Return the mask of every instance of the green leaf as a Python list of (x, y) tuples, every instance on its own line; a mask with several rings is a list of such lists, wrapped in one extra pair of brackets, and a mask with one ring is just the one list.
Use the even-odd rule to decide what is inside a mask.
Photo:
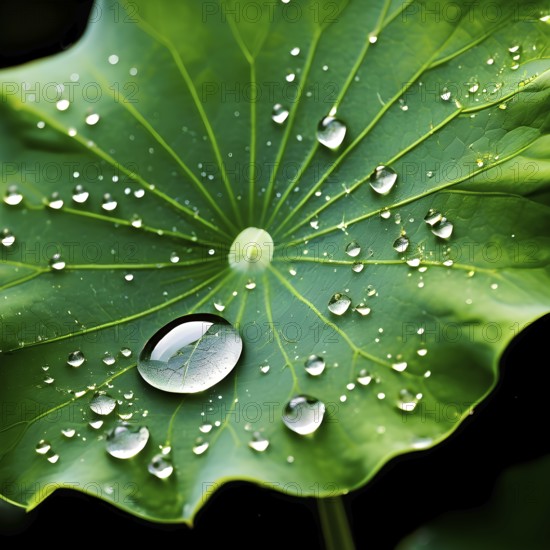
[(550, 488), (550, 457), (546, 456), (509, 469), (498, 480), (492, 496), (483, 506), (472, 509), (447, 513), (419, 529), (400, 543), (398, 550), (425, 550), (445, 548), (449, 550), (468, 548), (475, 550), (487, 548), (500, 548), (504, 550), (513, 550), (526, 547), (536, 550), (546, 548), (550, 533), (547, 517), (547, 512), (550, 502), (548, 496)]
[[(550, 309), (549, 260), (549, 96), (548, 21), (538, 3), (524, 9), (511, 2), (328, 2), (128, 2), (125, 7), (107, 0), (97, 3), (87, 34), (69, 52), (1, 73), (0, 157), (6, 202), (0, 207), (5, 234), (0, 275), (2, 294), (0, 475), (3, 498), (31, 510), (59, 486), (91, 493), (137, 515), (159, 521), (190, 521), (218, 485), (232, 479), (251, 480), (295, 495), (333, 496), (361, 486), (392, 456), (436, 444), (449, 435), (496, 383), (498, 358), (518, 330)], [(209, 391), (182, 397), (150, 387), (139, 375), (135, 360), (149, 339), (172, 320), (194, 313), (223, 315), (240, 333), (244, 351), (234, 371)], [(290, 399), (302, 395), (324, 402), (324, 419), (313, 435), (297, 435), (284, 424), (281, 417)], [(251, 244), (250, 259), (259, 255), (273, 238), (273, 258), (254, 270), (229, 267), (228, 253), (237, 236), (249, 226), (267, 231), (269, 240)], [(122, 421), (150, 432), (145, 448), (133, 458), (122, 461), (106, 453), (106, 434)], [(333, 112), (347, 129), (343, 143), (333, 152), (315, 138), (320, 122)], [(371, 189), (370, 176), (380, 164), (394, 169), (398, 181), (385, 196)], [(439, 238), (423, 220), (432, 208), (453, 224), (449, 238)], [(150, 462), (167, 448), (174, 471), (166, 480), (149, 473)], [(89, 406), (97, 391), (118, 401), (113, 413), (99, 416)], [(320, 376), (308, 375), (304, 364), (314, 354), (327, 365)], [(289, 115), (281, 125), (271, 119), (276, 104)], [(410, 244), (400, 253), (393, 246), (404, 236)], [(270, 446), (259, 452), (248, 444), (266, 440)]]

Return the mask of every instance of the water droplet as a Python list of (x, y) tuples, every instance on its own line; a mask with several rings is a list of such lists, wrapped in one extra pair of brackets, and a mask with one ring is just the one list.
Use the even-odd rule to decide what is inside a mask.
[(160, 479), (166, 479), (172, 475), (174, 468), (168, 456), (160, 453), (154, 456), (151, 460), (148, 465), (148, 472)]
[(295, 57), (299, 55), (300, 53), (300, 49), (299, 47), (295, 47), (290, 50), (290, 54)]
[(91, 410), (95, 413), (99, 415), (104, 416), (108, 415), (113, 412), (116, 406), (116, 400), (103, 392), (97, 392), (89, 404)]
[(366, 289), (367, 291), (367, 296), (369, 296), (370, 297), (375, 295), (376, 293), (376, 289), (373, 287), (374, 286), (369, 284)]
[(79, 185), (76, 185), (73, 191), (72, 198), (74, 202), (81, 204), (86, 202), (86, 201), (89, 197), (89, 192), (87, 192), (81, 184), (77, 184)]
[(310, 355), (306, 360), (304, 364), (306, 372), (312, 376), (317, 376), (321, 374), (325, 369), (325, 362), (322, 357), (315, 355)]
[(386, 208), (380, 211), (380, 217), (383, 219), (389, 219), (391, 216), (391, 211)]
[(138, 427), (129, 425), (124, 423), (116, 427), (109, 432), (106, 439), (106, 450), (113, 457), (121, 459), (128, 459), (137, 455), (146, 445), (149, 438), (149, 430), (145, 426)]
[(377, 42), (378, 38), (376, 34), (370, 33), (368, 38), (369, 42), (369, 43), (373, 44)]
[(398, 408), (404, 411), (408, 412), (412, 412), (416, 407), (419, 401), (418, 396), (406, 389), (402, 389), (399, 393), (397, 404)]
[(269, 440), (263, 436), (260, 432), (254, 432), (251, 441), (249, 441), (249, 447), (258, 452), (264, 452), (268, 448), (269, 444)]
[(361, 251), (361, 247), (360, 246), (356, 241), (351, 241), (346, 247), (345, 251), (347, 255), (351, 257), (355, 257), (359, 255)]
[(59, 253), (55, 253), (50, 259), (49, 261), (49, 265), (52, 270), (59, 271), (63, 270), (66, 266), (66, 262), (62, 259), (60, 254)]
[(409, 246), (410, 242), (407, 236), (406, 235), (402, 235), (396, 239), (393, 244), (393, 247), (395, 251), (401, 253), (406, 251)]
[(52, 384), (55, 380), (52, 376), (48, 375), (47, 375), (43, 377), (43, 382), (48, 385)]
[(67, 364), (70, 366), (75, 367), (79, 367), (84, 363), (85, 359), (84, 354), (80, 351), (75, 351), (70, 353), (67, 360)]
[(113, 54), (109, 56), (108, 59), (109, 64), (114, 65), (118, 63), (119, 62), (119, 58), (118, 55), (114, 54)]
[(104, 422), (104, 421), (100, 419), (95, 419), (97, 420), (93, 420), (88, 423), (90, 427), (96, 430), (100, 429), (103, 426)]
[(249, 279), (245, 285), (245, 288), (249, 290), (252, 290), (256, 288), (256, 284), (254, 280)]
[(452, 234), (453, 230), (453, 224), (444, 217), (442, 217), (440, 221), (434, 224), (431, 230), (433, 234), (441, 238), (445, 239), (449, 238)]
[(343, 122), (331, 116), (327, 116), (320, 121), (317, 130), (317, 139), (321, 144), (330, 149), (333, 150), (337, 149), (341, 144), (345, 137), (347, 129)]
[(289, 110), (284, 107), (278, 103), (273, 106), (272, 115), (272, 119), (275, 123), (279, 124), (283, 124), (287, 119), (289, 115)]
[(20, 204), (23, 199), (23, 196), (15, 185), (12, 185), (8, 187), (4, 196), (4, 202), (10, 206), (14, 206)]
[(364, 386), (369, 385), (372, 380), (372, 376), (365, 370), (367, 369), (361, 369), (356, 379), (358, 383)]
[(209, 445), (209, 443), (205, 441), (201, 438), (197, 438), (192, 450), (195, 455), (200, 455), (204, 453), (208, 449)]
[(290, 83), (294, 81), (296, 77), (295, 73), (290, 72), (285, 76), (285, 80)]
[(100, 115), (95, 113), (88, 115), (85, 119), (86, 124), (92, 126), (98, 123), (100, 119)]
[(355, 306), (354, 311), (355, 311), (361, 315), (364, 316), (368, 315), (371, 311), (371, 310), (372, 309), (362, 302)]
[(390, 167), (382, 165), (379, 165), (371, 175), (369, 181), (369, 183), (373, 190), (378, 193), (384, 195), (388, 193), (394, 186), (397, 180), (397, 173)]
[(1, 242), (3, 246), (7, 247), (11, 247), (15, 242), (15, 237), (8, 228), (4, 228), (1, 234)]
[(421, 261), (422, 260), (418, 257), (414, 257), (406, 260), (406, 263), (411, 267), (417, 267), (420, 265)]
[(405, 362), (398, 362), (400, 363), (396, 363), (392, 364), (392, 368), (398, 372), (402, 372), (406, 370), (407, 366), (407, 363)]
[(232, 371), (241, 355), (243, 344), (238, 332), (232, 325), (219, 316), (207, 314), (194, 314), (175, 319), (154, 334), (145, 345), (138, 358), (138, 371), (148, 384), (164, 391), (175, 393), (195, 393), (211, 387), (218, 383)]
[(479, 89), (479, 83), (477, 82), (471, 82), (469, 83), (469, 87), (468, 89), (470, 93), (476, 93)]
[(214, 308), (219, 312), (223, 312), (225, 309), (225, 305), (219, 300), (218, 300), (214, 302)]
[(261, 365), (260, 368), (261, 373), (266, 374), (268, 373), (270, 369), (270, 365)]
[(355, 262), (352, 266), (352, 270), (357, 273), (359, 273), (363, 270), (365, 266), (363, 263), (359, 262)]
[(447, 88), (443, 88), (440, 98), (445, 101), (449, 101), (451, 98), (451, 93)]
[(48, 462), (52, 463), (53, 464), (57, 463), (60, 457), (59, 456), (57, 453), (51, 452), (52, 453), (48, 453), (47, 458)]
[(117, 205), (117, 201), (114, 200), (110, 193), (105, 193), (103, 197), (101, 206), (104, 210), (108, 211), (112, 211), (116, 209)]
[(325, 412), (325, 407), (324, 403), (312, 397), (300, 395), (291, 399), (285, 407), (284, 413), (282, 419), (284, 424), (290, 429), (296, 433), (303, 435), (310, 434), (316, 431), (322, 423)]
[(67, 110), (69, 108), (70, 104), (69, 100), (65, 99), (60, 99), (62, 100), (57, 101), (56, 106), (57, 109), (62, 112)]
[(116, 361), (114, 356), (109, 353), (106, 353), (102, 360), (105, 365), (110, 366), (114, 364), (115, 362)]
[(60, 196), (58, 192), (53, 192), (48, 202), (48, 207), (52, 208), (53, 209), (58, 210), (62, 208), (64, 203), (63, 199)]
[(212, 424), (208, 422), (204, 422), (199, 428), (200, 432), (205, 433), (205, 434), (210, 432), (212, 429)]
[(295, 459), (294, 456), (290, 455), (288, 456), (287, 457), (287, 463), (291, 464), (294, 463)]
[(72, 438), (76, 434), (76, 430), (73, 428), (66, 428), (61, 430), (62, 435), (68, 438)]
[(343, 315), (349, 308), (351, 304), (351, 299), (347, 295), (339, 293), (335, 293), (331, 298), (328, 303), (328, 308), (333, 314), (338, 315)]
[(51, 446), (51, 444), (47, 441), (43, 439), (38, 442), (38, 443), (35, 448), (36, 452), (39, 454), (45, 454), (50, 450)]
[(127, 358), (128, 356), (129, 358), (132, 354), (132, 353), (131, 349), (127, 348), (122, 348), (120, 351), (121, 355), (122, 355)]
[(442, 219), (442, 214), (439, 212), (433, 209), (429, 209), (428, 213), (425, 215), (424, 219), (425, 223), (431, 226), (433, 226)]
[(141, 228), (143, 222), (140, 216), (136, 214), (134, 214), (131, 219), (131, 225), (135, 228)]

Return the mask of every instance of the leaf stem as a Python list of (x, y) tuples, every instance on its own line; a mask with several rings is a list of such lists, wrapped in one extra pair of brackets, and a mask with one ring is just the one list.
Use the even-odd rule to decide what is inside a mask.
[(321, 498), (317, 500), (319, 516), (325, 544), (327, 550), (355, 550), (355, 547), (348, 520), (346, 511), (341, 497), (332, 497), (330, 498)]

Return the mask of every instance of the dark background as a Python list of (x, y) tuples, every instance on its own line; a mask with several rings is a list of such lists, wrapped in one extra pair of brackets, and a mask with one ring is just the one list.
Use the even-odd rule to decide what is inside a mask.
[[(357, 548), (392, 549), (403, 536), (445, 511), (482, 506), (489, 498), (496, 479), (507, 467), (550, 453), (547, 418), (550, 402), (550, 364), (547, 339), (550, 334), (550, 314), (530, 327), (513, 341), (501, 361), (501, 380), (495, 391), (446, 441), (433, 449), (402, 456), (389, 462), (368, 486), (344, 497)], [(219, 490), (198, 515), (194, 530), (183, 526), (158, 525), (135, 518), (103, 502), (75, 492), (57, 491), (30, 514), (0, 508), (0, 535), (8, 544), (19, 543), (62, 534), (64, 540), (77, 543), (89, 536), (98, 542), (104, 537), (105, 542), (142, 542), (149, 536), (158, 543), (174, 539), (181, 548), (208, 547), (234, 542), (241, 548), (258, 548), (266, 545), (294, 548), (304, 545), (309, 549), (324, 548), (314, 499), (296, 499), (246, 483), (232, 483)], [(68, 48), (82, 35), (91, 6), (91, 0), (20, 0), (0, 3), (0, 67), (15, 65)], [(109, 534), (101, 529), (108, 526)]]

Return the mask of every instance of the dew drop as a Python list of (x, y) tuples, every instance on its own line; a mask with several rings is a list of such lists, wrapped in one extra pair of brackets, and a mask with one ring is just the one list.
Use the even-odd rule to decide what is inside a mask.
[(62, 112), (62, 111), (66, 111), (69, 108), (70, 104), (69, 100), (65, 99), (60, 99), (62, 100), (57, 101), (56, 106), (57, 109)]
[(339, 293), (335, 293), (330, 299), (328, 303), (328, 307), (329, 311), (336, 315), (343, 315), (349, 308), (351, 304), (351, 299), (347, 295)]
[(77, 184), (79, 185), (76, 185), (73, 191), (72, 197), (73, 201), (79, 204), (82, 204), (86, 202), (89, 197), (89, 192), (87, 192), (81, 184)]
[(103, 392), (97, 392), (94, 396), (89, 405), (90, 409), (95, 413), (102, 416), (106, 416), (112, 413), (116, 406), (116, 400)]
[(291, 399), (285, 407), (284, 413), (282, 417), (283, 423), (290, 429), (296, 433), (303, 435), (314, 433), (321, 426), (325, 412), (325, 407), (324, 403), (312, 397), (303, 395), (299, 395)]
[(357, 273), (358, 273), (362, 272), (365, 266), (363, 263), (359, 262), (355, 262), (352, 266), (352, 270)]
[(210, 432), (212, 429), (212, 424), (208, 422), (204, 422), (199, 428), (200, 432), (205, 434)]
[(101, 206), (104, 210), (108, 211), (112, 211), (116, 209), (117, 205), (117, 201), (114, 200), (110, 193), (105, 193), (103, 197)]
[(380, 217), (383, 219), (388, 219), (391, 217), (391, 213), (390, 210), (386, 209), (381, 210), (380, 213)]
[(45, 454), (50, 450), (51, 446), (51, 444), (47, 441), (43, 439), (38, 442), (38, 443), (35, 448), (36, 453), (41, 454)]
[(397, 404), (398, 408), (406, 412), (412, 412), (416, 407), (418, 403), (419, 399), (415, 394), (410, 391), (406, 389), (402, 389), (399, 393)]
[(95, 419), (97, 420), (93, 420), (88, 423), (90, 427), (96, 430), (98, 430), (103, 426), (104, 422), (104, 421), (100, 419)]
[(143, 222), (140, 216), (136, 214), (134, 214), (131, 219), (130, 224), (131, 222), (132, 227), (137, 228), (141, 228)]
[(131, 356), (132, 354), (132, 353), (131, 349), (127, 348), (122, 348), (120, 351), (121, 354), (126, 358)]
[(81, 351), (77, 351), (71, 352), (68, 357), (67, 362), (68, 365), (74, 367), (79, 367), (84, 363), (85, 359), (84, 355)]
[(260, 371), (262, 374), (266, 374), (268, 373), (270, 369), (270, 365), (261, 365), (260, 367)]
[(224, 311), (226, 306), (219, 300), (215, 301), (214, 302), (214, 307), (218, 312), (222, 312)]
[(369, 385), (372, 380), (372, 376), (365, 370), (367, 369), (361, 369), (356, 379), (358, 383), (364, 386)]
[(407, 366), (407, 363), (405, 362), (398, 362), (400, 363), (396, 363), (392, 364), (392, 368), (398, 372), (402, 372), (406, 370)]
[(105, 365), (110, 366), (114, 364), (115, 362), (116, 361), (114, 356), (108, 353), (106, 353), (102, 360)]
[(48, 207), (55, 210), (58, 210), (62, 208), (64, 203), (63, 199), (60, 196), (58, 192), (53, 192), (48, 202)]
[(1, 241), (0, 241), (4, 247), (11, 247), (15, 242), (15, 237), (11, 232), (9, 229), (5, 228), (2, 230), (1, 237)]
[(115, 65), (119, 62), (119, 58), (118, 55), (114, 54), (113, 54), (109, 56), (108, 59), (109, 64), (114, 65)]
[(273, 106), (272, 115), (272, 119), (275, 123), (279, 124), (283, 124), (287, 119), (289, 115), (289, 110), (285, 108), (282, 104), (277, 103)]
[(209, 443), (205, 441), (201, 438), (197, 438), (195, 444), (192, 449), (193, 453), (196, 455), (202, 455), (208, 449), (209, 445)]
[(143, 426), (139, 427), (126, 424), (122, 424), (110, 430), (106, 438), (106, 450), (112, 456), (119, 459), (128, 459), (137, 455), (146, 445), (149, 438), (149, 430)]
[(268, 447), (270, 443), (268, 439), (263, 436), (260, 432), (254, 432), (252, 438), (249, 442), (249, 447), (254, 450), (258, 452), (264, 452)]
[(321, 144), (330, 149), (333, 150), (337, 149), (342, 143), (345, 137), (347, 129), (343, 122), (331, 116), (327, 116), (320, 121), (317, 130), (317, 139)]
[(315, 355), (310, 355), (306, 360), (304, 364), (306, 372), (312, 376), (317, 376), (321, 374), (325, 369), (325, 362), (323, 358), (319, 356)]
[(48, 462), (52, 463), (53, 464), (57, 463), (60, 457), (59, 456), (57, 453), (51, 452), (53, 453), (48, 453), (47, 458)]
[(401, 253), (406, 251), (409, 246), (410, 242), (407, 236), (406, 235), (402, 235), (396, 239), (393, 244), (393, 247), (395, 251)]
[(43, 382), (48, 385), (51, 385), (55, 380), (52, 376), (48, 375), (47, 375), (43, 377)]
[(295, 57), (299, 55), (300, 53), (300, 49), (299, 47), (295, 47), (290, 50), (290, 54)]
[(85, 120), (86, 124), (91, 126), (95, 125), (99, 122), (100, 118), (100, 115), (95, 113), (86, 116)]
[(152, 458), (148, 465), (148, 469), (149, 473), (160, 479), (166, 479), (172, 475), (174, 468), (168, 456), (161, 453), (159, 453)]
[(444, 101), (449, 101), (451, 98), (451, 93), (447, 88), (443, 88), (443, 90), (441, 94), (440, 93), (440, 98)]
[(73, 428), (66, 428), (61, 430), (62, 435), (68, 438), (72, 438), (76, 434), (76, 430)]
[(361, 251), (361, 247), (360, 246), (356, 241), (351, 241), (346, 247), (345, 251), (347, 255), (351, 257), (355, 257), (359, 255)]
[(219, 316), (207, 314), (194, 314), (175, 319), (155, 333), (146, 344), (138, 357), (138, 371), (145, 381), (154, 387), (172, 393), (195, 393), (212, 387), (228, 375), (236, 365), (242, 351), (243, 344), (238, 332), (231, 324)]
[(407, 265), (408, 265), (411, 267), (417, 267), (420, 265), (421, 261), (422, 260), (418, 257), (414, 257), (406, 260)]
[(12, 185), (8, 187), (4, 196), (4, 203), (10, 206), (14, 206), (20, 204), (23, 199), (23, 196), (15, 185)]
[(390, 192), (397, 180), (397, 173), (390, 167), (382, 165), (379, 165), (371, 175), (369, 179), (369, 183), (373, 190), (378, 193), (384, 195)]
[(426, 215), (425, 214), (424, 220), (427, 225), (433, 226), (437, 223), (442, 219), (442, 214), (439, 212), (433, 209), (429, 209), (429, 210)]
[(249, 290), (252, 290), (256, 288), (256, 284), (254, 280), (249, 279), (245, 285), (245, 288)]
[(452, 234), (453, 230), (453, 224), (444, 217), (442, 217), (441, 220), (433, 225), (431, 230), (433, 234), (441, 238), (445, 239), (449, 238)]

